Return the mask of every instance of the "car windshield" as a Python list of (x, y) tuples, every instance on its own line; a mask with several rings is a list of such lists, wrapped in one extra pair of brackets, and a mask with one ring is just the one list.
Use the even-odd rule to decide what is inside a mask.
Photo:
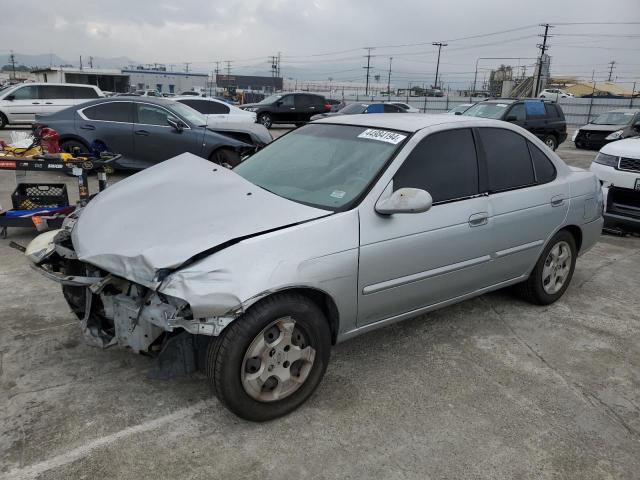
[(280, 94), (275, 94), (277, 95), (272, 95), (266, 98), (259, 102), (257, 103), (260, 104), (272, 104), (284, 96)]
[(347, 206), (363, 193), (407, 137), (408, 133), (346, 125), (310, 124), (289, 133), (253, 155), (236, 167), (234, 171), (249, 181), (275, 194), (290, 200), (328, 210), (337, 210)]
[(634, 115), (634, 112), (609, 112), (598, 115), (591, 123), (597, 125), (624, 125), (629, 124)]
[(196, 110), (184, 104), (177, 102), (175, 102), (172, 106), (173, 111), (192, 124), (199, 126), (206, 126), (207, 120), (205, 116), (200, 113)]
[(356, 104), (351, 104), (346, 106), (338, 111), (342, 114), (359, 114), (364, 112), (368, 106), (369, 105), (363, 104), (358, 104), (360, 103)]
[(471, 107), (464, 112), (465, 116), (470, 116), (494, 119), (500, 119), (504, 113), (509, 104), (505, 103), (491, 103), (483, 102), (475, 105)]

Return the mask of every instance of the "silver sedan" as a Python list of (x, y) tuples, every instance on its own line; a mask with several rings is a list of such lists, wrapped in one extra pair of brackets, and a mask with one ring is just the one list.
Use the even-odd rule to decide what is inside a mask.
[(230, 170), (186, 153), (123, 180), (97, 196), (59, 231), (35, 239), (25, 253), (43, 274), (63, 284), (63, 291), (89, 342), (104, 347), (117, 344), (162, 357), (181, 341), (181, 354), (164, 358), (164, 366), (192, 349), (223, 404), (241, 417), (259, 422), (283, 415), (300, 406), (314, 392), (326, 370), (332, 345), (363, 333), (512, 284), (529, 301), (542, 305), (557, 301), (569, 286), (578, 256), (595, 245), (602, 227), (602, 192), (593, 173), (569, 167), (532, 134), (507, 122), (442, 115), (401, 114), (346, 116), (321, 120), (292, 131)]

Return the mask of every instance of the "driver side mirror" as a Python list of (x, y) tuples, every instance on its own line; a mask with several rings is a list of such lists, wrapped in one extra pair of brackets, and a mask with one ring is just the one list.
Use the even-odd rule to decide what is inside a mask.
[(635, 130), (640, 130), (640, 119), (636, 121), (632, 126)]
[(167, 123), (175, 130), (179, 133), (183, 132), (184, 127), (183, 123), (179, 120), (173, 117), (167, 117)]
[(455, 115), (462, 115), (462, 112), (458, 111), (454, 112)]
[(428, 211), (431, 207), (433, 202), (431, 195), (424, 190), (413, 188), (400, 188), (392, 193), (388, 198), (377, 201), (375, 208), (376, 212), (383, 215), (390, 215), (400, 213), (420, 213)]
[(15, 95), (11, 94), (7, 96), (4, 99), (4, 100), (11, 101), (15, 100)]

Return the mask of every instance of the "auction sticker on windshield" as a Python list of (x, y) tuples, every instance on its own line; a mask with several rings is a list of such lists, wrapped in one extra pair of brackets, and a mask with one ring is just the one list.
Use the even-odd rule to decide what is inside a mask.
[(395, 145), (399, 143), (404, 140), (407, 136), (398, 133), (389, 131), (374, 129), (368, 129), (358, 135), (358, 138), (370, 139), (390, 143)]

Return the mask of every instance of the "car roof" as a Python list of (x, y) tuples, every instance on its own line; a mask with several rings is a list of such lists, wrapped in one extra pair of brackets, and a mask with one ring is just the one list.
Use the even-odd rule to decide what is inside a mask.
[(513, 103), (519, 100), (514, 99), (504, 98), (503, 98), (492, 98), (478, 103), (484, 104), (485, 103)]
[(12, 87), (29, 86), (63, 86), (76, 87), (80, 86), (83, 87), (87, 87), (95, 89), (98, 89), (98, 87), (94, 85), (85, 84), (77, 83), (71, 83), (49, 82), (22, 82), (10, 86)]
[(171, 97), (171, 100), (176, 101), (184, 100), (188, 100), (193, 101), (193, 100), (208, 101), (212, 101), (218, 103), (227, 103), (222, 100), (212, 97), (206, 97), (198, 96), (198, 97), (191, 95), (181, 95), (177, 96)]
[(80, 104), (78, 107), (83, 108), (91, 105), (98, 104), (116, 102), (130, 102), (141, 103), (156, 104), (166, 106), (174, 105), (177, 103), (174, 99), (175, 97), (168, 98), (149, 96), (128, 95), (124, 96), (103, 97)]
[(315, 121), (312, 123), (319, 123), (352, 125), (375, 128), (383, 128), (408, 132), (415, 132), (431, 126), (443, 124), (453, 124), (476, 122), (479, 124), (492, 124), (503, 125), (505, 122), (475, 117), (458, 116), (439, 114), (397, 113), (391, 114), (362, 114), (335, 116), (327, 117)]

